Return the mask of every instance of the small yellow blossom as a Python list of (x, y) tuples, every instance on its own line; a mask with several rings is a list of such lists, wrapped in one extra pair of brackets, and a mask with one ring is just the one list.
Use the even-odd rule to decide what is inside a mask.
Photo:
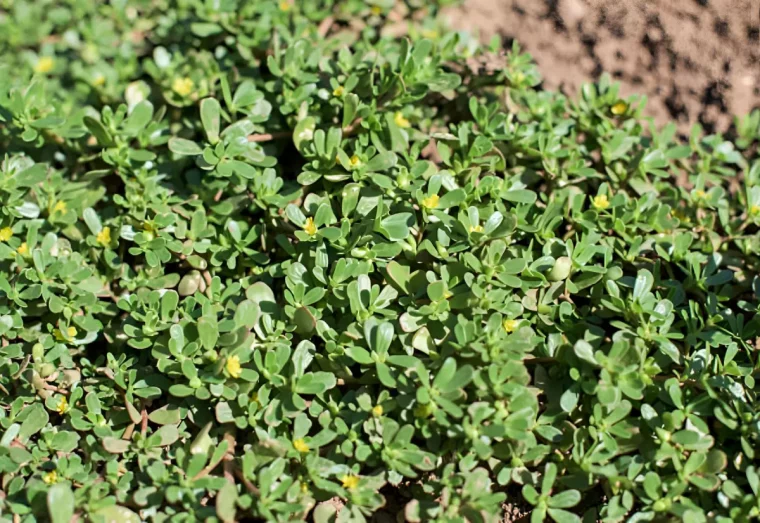
[(304, 482), (301, 482), (300, 485), (300, 489), (302, 493), (306, 493), (309, 491), (309, 487), (308, 483)]
[(502, 324), (502, 325), (504, 329), (507, 333), (511, 333), (515, 331), (519, 325), (519, 320), (509, 319), (505, 319)]
[(407, 128), (411, 126), (411, 125), (408, 119), (404, 117), (404, 115), (400, 112), (396, 112), (394, 118), (394, 122), (398, 127)]
[(333, 91), (333, 96), (337, 97), (341, 97), (344, 95), (345, 91), (345, 90), (343, 86), (337, 86)]
[(40, 57), (34, 67), (35, 72), (42, 74), (50, 73), (54, 67), (55, 63), (53, 58), (48, 56)]
[(181, 78), (175, 78), (172, 85), (172, 90), (180, 96), (185, 97), (192, 93), (194, 88), (194, 84), (193, 80), (187, 77), (183, 77)]
[(430, 39), (434, 39), (438, 37), (438, 31), (430, 29), (426, 29), (421, 31), (421, 35), (425, 38)]
[(599, 210), (604, 210), (610, 207), (610, 203), (608, 198), (606, 194), (601, 194), (593, 197), (592, 203), (595, 208)]
[(68, 406), (67, 398), (64, 396), (62, 396), (58, 403), (56, 407), (56, 411), (60, 414), (64, 414), (67, 410)]
[(704, 199), (706, 195), (705, 191), (697, 189), (694, 193), (694, 194), (697, 199)]
[(305, 232), (311, 236), (314, 236), (317, 232), (317, 227), (312, 217), (308, 217), (305, 222), (303, 229)]
[(478, 225), (471, 225), (469, 229), (469, 232), (472, 233), (481, 233), (483, 232), (483, 228), (481, 225), (477, 224)]
[(759, 215), (760, 213), (760, 205), (752, 205), (750, 209), (750, 214), (754, 216)]
[(111, 234), (110, 227), (103, 227), (101, 231), (97, 233), (96, 238), (97, 243), (103, 246), (108, 246), (111, 242)]
[(670, 213), (672, 217), (676, 218), (682, 222), (687, 223), (691, 220), (690, 219), (683, 209), (673, 209)]
[(433, 209), (437, 208), (440, 198), (436, 193), (432, 195), (427, 197), (423, 199), (421, 203), (423, 207), (429, 209)]
[(225, 367), (227, 371), (231, 377), (236, 379), (240, 377), (242, 370), (239, 357), (236, 355), (232, 355), (227, 358), (226, 362)]
[(0, 229), (0, 242), (6, 242), (11, 239), (13, 235), (13, 231), (10, 227), (7, 227)]
[(373, 416), (378, 417), (382, 416), (384, 412), (382, 405), (375, 405), (377, 406), (373, 407), (372, 412)]
[[(75, 326), (71, 326), (65, 329), (69, 339), (77, 337), (78, 332)], [(54, 329), (53, 334), (55, 338), (59, 341), (66, 341), (67, 339), (63, 334), (60, 329)]]
[(43, 474), (42, 479), (44, 483), (50, 485), (56, 483), (58, 478), (57, 477), (57, 472), (54, 470)]
[(623, 101), (618, 101), (618, 102), (614, 104), (611, 108), (612, 115), (613, 114), (617, 116), (623, 114), (627, 111), (628, 107), (627, 103)]
[(53, 212), (56, 213), (65, 213), (67, 210), (67, 205), (65, 201), (60, 200), (56, 202), (53, 208)]
[(291, 8), (291, 3), (285, 0), (283, 0), (279, 2), (279, 9), (284, 12), (288, 12)]
[(352, 490), (358, 486), (360, 479), (358, 476), (351, 474), (345, 475), (341, 478), (342, 486), (347, 489)]
[(354, 155), (349, 159), (349, 163), (351, 167), (359, 167), (362, 163), (361, 159), (356, 155)]
[(105, 84), (106, 79), (104, 75), (100, 73), (99, 73), (94, 76), (94, 77), (92, 81), (92, 84), (96, 86), (101, 86)]
[(310, 449), (307, 443), (301, 438), (297, 439), (292, 442), (293, 446), (298, 452), (303, 453), (308, 453)]
[(26, 242), (23, 242), (18, 248), (16, 252), (21, 256), (24, 257), (28, 255), (29, 251), (28, 246)]
[(372, 14), (376, 16), (381, 14), (382, 13), (382, 9), (378, 6), (372, 6), (370, 10)]

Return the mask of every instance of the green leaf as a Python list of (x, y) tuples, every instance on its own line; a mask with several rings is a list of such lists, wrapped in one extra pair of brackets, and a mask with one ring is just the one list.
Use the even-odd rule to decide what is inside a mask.
[(401, 241), (406, 239), (410, 233), (410, 229), (414, 224), (414, 216), (410, 213), (399, 213), (387, 217), (380, 221), (380, 232), (385, 235), (388, 240), (393, 241)]
[(638, 271), (634, 286), (633, 297), (634, 300), (638, 301), (653, 288), (654, 276), (646, 269), (642, 269)]
[(169, 140), (168, 145), (169, 149), (176, 154), (186, 156), (196, 156), (202, 154), (203, 150), (199, 145), (192, 141), (177, 137), (173, 137)]
[(46, 499), (49, 517), (52, 523), (68, 523), (73, 519), (75, 508), (75, 500), (74, 495), (69, 484), (64, 482), (60, 482), (51, 486), (47, 493)]
[(168, 446), (176, 442), (179, 438), (179, 432), (176, 426), (172, 425), (164, 425), (156, 431), (155, 435), (158, 436), (160, 446)]
[(334, 374), (326, 372), (319, 372), (315, 373), (308, 373), (298, 379), (294, 391), (300, 394), (320, 394), (335, 387), (336, 381)]
[(101, 146), (110, 147), (114, 145), (114, 143), (110, 133), (100, 121), (86, 115), (83, 119), (84, 124), (96, 139)]
[(19, 187), (30, 187), (44, 181), (47, 176), (48, 169), (46, 164), (41, 163), (37, 163), (21, 171), (14, 176), (15, 184)]
[(41, 404), (37, 403), (29, 406), (22, 412), (24, 419), (19, 430), (18, 438), (21, 443), (27, 443), (31, 437), (37, 433), (45, 427), (49, 420), (49, 415)]
[(199, 336), (201, 344), (206, 350), (212, 350), (216, 345), (219, 335), (217, 320), (216, 315), (207, 315), (198, 319), (197, 326)]
[(349, 93), (343, 97), (343, 112), (342, 127), (345, 128), (352, 124), (354, 120), (359, 104), (359, 97), (353, 93)]
[(132, 135), (134, 135), (146, 128), (152, 119), (154, 110), (153, 105), (147, 100), (143, 100), (132, 107), (129, 115), (123, 124), (123, 128)]
[(598, 364), (594, 355), (593, 347), (589, 343), (584, 340), (578, 340), (575, 344), (573, 348), (575, 353), (578, 358), (591, 364), (597, 366)]
[(383, 171), (391, 168), (396, 165), (397, 159), (396, 154), (390, 151), (379, 153), (369, 160), (366, 165), (366, 170), (373, 172)]
[(111, 437), (105, 437), (102, 441), (102, 445), (107, 452), (114, 454), (121, 454), (125, 452), (129, 449), (131, 445), (130, 441), (115, 438)]
[(141, 523), (141, 520), (139, 516), (125, 507), (117, 505), (111, 505), (106, 507), (98, 509), (91, 514), (93, 523)]
[(580, 502), (581, 498), (580, 492), (576, 490), (568, 490), (552, 495), (548, 502), (549, 507), (556, 508), (570, 508), (576, 506)]
[(299, 152), (303, 152), (305, 144), (312, 141), (316, 127), (316, 121), (312, 116), (308, 116), (297, 123), (293, 131), (293, 141), (296, 148)]
[(311, 333), (316, 327), (316, 319), (306, 307), (299, 307), (295, 312), (294, 319), (298, 332), (304, 334)]
[(208, 140), (211, 144), (215, 144), (219, 141), (220, 124), (221, 120), (220, 113), (221, 109), (218, 101), (214, 98), (207, 98), (201, 101), (200, 108), (201, 120)]
[(180, 409), (166, 405), (156, 410), (155, 410), (148, 415), (148, 419), (152, 422), (159, 425), (175, 425), (179, 423), (181, 419), (180, 414)]
[(217, 494), (215, 503), (217, 516), (224, 522), (231, 522), (235, 521), (236, 513), (237, 490), (234, 483), (226, 482), (224, 484)]
[(441, 197), (438, 203), (438, 208), (445, 209), (462, 204), (466, 199), (466, 192), (462, 189), (456, 189), (445, 194)]
[(91, 208), (86, 208), (83, 212), (83, 218), (91, 233), (94, 234), (98, 234), (102, 229), (102, 225), (100, 219), (95, 211)]
[(581, 518), (575, 514), (571, 512), (556, 508), (549, 508), (547, 511), (550, 517), (557, 523), (581, 523)]

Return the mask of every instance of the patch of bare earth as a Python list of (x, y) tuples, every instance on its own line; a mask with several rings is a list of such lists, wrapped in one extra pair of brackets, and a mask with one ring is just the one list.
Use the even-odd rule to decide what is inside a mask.
[(485, 39), (497, 34), (506, 42), (517, 40), (525, 50), (533, 55), (544, 78), (544, 87), (575, 96), (583, 83), (598, 78), (604, 70), (620, 82), (622, 95), (643, 94), (649, 98), (647, 113), (659, 124), (675, 121), (683, 133), (695, 122), (703, 123), (707, 131), (724, 131), (730, 127), (733, 114), (743, 115), (760, 105), (760, 0), (465, 0), (464, 6), (449, 11), (449, 19), (456, 28), (479, 32)]

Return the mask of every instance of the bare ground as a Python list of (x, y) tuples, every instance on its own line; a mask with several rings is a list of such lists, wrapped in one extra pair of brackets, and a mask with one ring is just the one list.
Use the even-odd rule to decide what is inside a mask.
[(515, 40), (534, 57), (544, 78), (544, 87), (575, 95), (582, 84), (607, 71), (620, 82), (622, 94), (645, 94), (649, 97), (648, 112), (660, 124), (675, 120), (683, 133), (695, 122), (703, 124), (708, 132), (728, 130), (735, 114), (743, 115), (760, 105), (760, 0), (465, 0), (464, 6), (449, 12), (451, 22), (457, 28), (480, 32), (485, 39), (497, 34), (506, 42)]

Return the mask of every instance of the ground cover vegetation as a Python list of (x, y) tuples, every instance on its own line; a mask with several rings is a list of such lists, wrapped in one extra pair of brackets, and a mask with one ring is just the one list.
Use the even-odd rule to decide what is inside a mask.
[(435, 16), (443, 2), (401, 1), (72, 0), (0, 1), (0, 506), (0, 520), (12, 522), (55, 521), (366, 521), (393, 507), (406, 521), (497, 522), (511, 504), (533, 521), (748, 521), (760, 515), (758, 371), (760, 212), (760, 112), (736, 120), (734, 136), (707, 135), (698, 127), (682, 138), (673, 124), (657, 130), (642, 116), (646, 100), (622, 97), (607, 77), (570, 98), (540, 89), (540, 76), (528, 55), (447, 30)]

